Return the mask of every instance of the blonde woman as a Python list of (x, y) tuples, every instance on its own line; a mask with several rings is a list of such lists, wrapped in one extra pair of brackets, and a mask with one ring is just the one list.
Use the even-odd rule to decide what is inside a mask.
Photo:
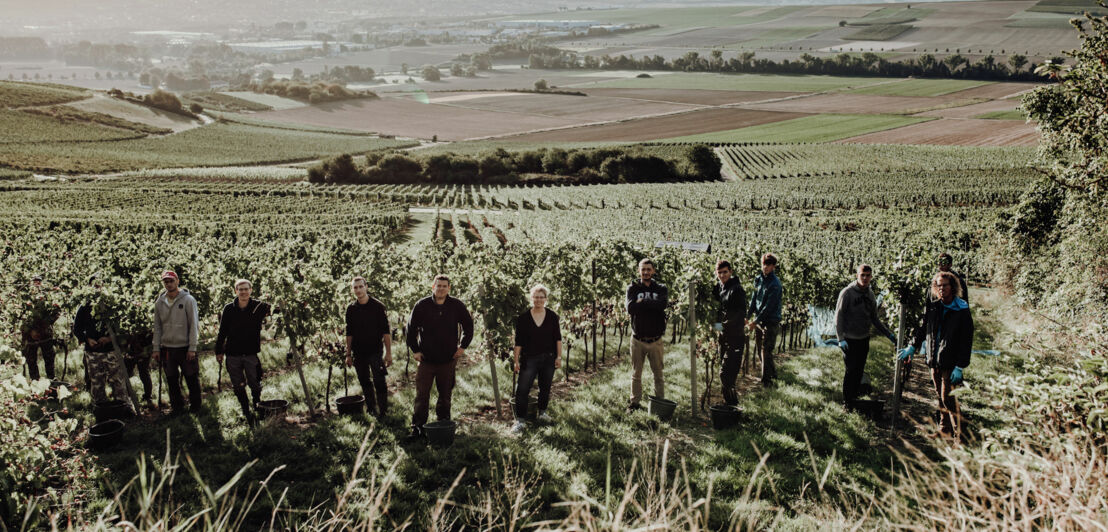
[(974, 327), (968, 304), (961, 297), (959, 280), (953, 272), (938, 272), (931, 282), (931, 294), (936, 299), (928, 304), (923, 319), (915, 332), (912, 344), (900, 351), (899, 359), (909, 361), (926, 339), (926, 363), (930, 369), (939, 402), (940, 431), (943, 436), (954, 436), (961, 433), (961, 417), (956, 398), (950, 393), (953, 386), (961, 382), (963, 369), (970, 364)]
[(538, 416), (539, 421), (550, 421), (547, 411), (555, 369), (561, 367), (562, 339), (559, 318), (555, 312), (546, 308), (549, 290), (541, 284), (531, 288), (530, 293), (532, 307), (517, 318), (515, 326), (514, 371), (519, 375), (515, 394), (516, 418), (512, 431), (518, 433), (525, 429), (529, 394), (536, 377), (539, 383)]

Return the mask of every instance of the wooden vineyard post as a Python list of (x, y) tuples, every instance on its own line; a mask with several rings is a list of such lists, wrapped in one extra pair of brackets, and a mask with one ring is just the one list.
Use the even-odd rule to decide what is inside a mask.
[(297, 371), (300, 379), (311, 418), (315, 418), (316, 415), (313, 404), (313, 400), (309, 390), (303, 370), (303, 357), (298, 348), (293, 347), (292, 350), (297, 360)]
[(899, 359), (899, 351), (905, 343), (904, 319), (905, 315), (903, 300), (901, 300), (898, 318), (897, 340), (894, 352), (894, 388), (893, 392), (890, 425), (895, 431), (899, 416), (899, 404), (901, 395), (903, 391), (903, 380), (902, 369), (903, 365)]
[(696, 336), (695, 332), (696, 314), (695, 308), (696, 302), (696, 280), (690, 280), (688, 286), (689, 308), (688, 320), (689, 326), (689, 336), (690, 348), (689, 352), (690, 360), (690, 396), (691, 414), (695, 417), (697, 414), (697, 388), (696, 353)]
[[(502, 417), (502, 407), (498, 384), (498, 378), (496, 368), (495, 354), (489, 348), (489, 359), (490, 371), (492, 379), (492, 384), (497, 411), (497, 416), (498, 418)], [(491, 342), (487, 342), (487, 345), (491, 347)]]

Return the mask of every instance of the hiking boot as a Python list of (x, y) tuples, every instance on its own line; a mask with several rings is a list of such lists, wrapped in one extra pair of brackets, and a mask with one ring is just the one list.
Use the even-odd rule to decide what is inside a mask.
[(423, 441), (425, 437), (424, 433), (421, 427), (413, 427), (410, 434), (404, 438), (404, 443), (413, 443)]
[(540, 411), (537, 417), (538, 422), (548, 423), (552, 422), (551, 416), (545, 411)]
[(526, 427), (526, 422), (523, 420), (517, 419), (511, 429), (512, 434), (519, 434), (523, 432)]

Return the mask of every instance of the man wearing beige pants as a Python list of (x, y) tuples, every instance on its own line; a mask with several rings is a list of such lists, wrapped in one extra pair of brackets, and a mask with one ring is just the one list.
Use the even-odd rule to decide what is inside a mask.
[(641, 410), (642, 386), (642, 373), (645, 360), (649, 362), (654, 380), (654, 395), (664, 399), (664, 343), (663, 338), (666, 326), (665, 310), (668, 304), (668, 290), (665, 285), (654, 280), (655, 268), (654, 263), (648, 259), (643, 259), (638, 266), (640, 279), (631, 283), (626, 293), (626, 308), (631, 319), (632, 337), (630, 350), (633, 367), (631, 400), (627, 411)]

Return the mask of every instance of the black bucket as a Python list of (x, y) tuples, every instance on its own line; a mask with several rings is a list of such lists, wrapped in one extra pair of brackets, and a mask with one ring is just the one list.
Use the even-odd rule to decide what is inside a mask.
[(430, 443), (439, 446), (450, 446), (454, 441), (457, 424), (452, 420), (445, 420), (424, 424), (423, 430)]
[(126, 420), (134, 417), (134, 413), (130, 406), (127, 402), (120, 400), (109, 400), (107, 401), (97, 402), (94, 407), (94, 416), (98, 424), (109, 420)]
[(257, 410), (261, 415), (263, 417), (269, 418), (271, 417), (284, 418), (288, 408), (289, 402), (282, 399), (276, 399), (274, 400), (270, 400), (260, 401), (257, 406)]
[(882, 419), (885, 403), (883, 400), (870, 400), (856, 399), (849, 402), (848, 408), (872, 420), (877, 421)]
[(356, 395), (352, 396), (339, 397), (335, 402), (338, 413), (345, 415), (357, 415), (365, 412), (365, 398), (361, 395)]
[(709, 408), (712, 423), (714, 430), (724, 430), (735, 427), (741, 421), (742, 411), (739, 407), (725, 404), (714, 405)]
[[(526, 420), (534, 422), (537, 421), (538, 413), (538, 399), (533, 397), (528, 397), (528, 406)], [(516, 401), (514, 397), (509, 400), (512, 416), (516, 418)]]
[(667, 421), (671, 420), (677, 407), (677, 403), (673, 401), (651, 395), (652, 396), (648, 396), (650, 403), (649, 411), (663, 421)]
[(89, 430), (89, 435), (88, 446), (93, 449), (102, 450), (109, 448), (117, 444), (121, 441), (125, 425), (123, 421), (116, 419), (111, 419), (106, 421), (95, 424)]

